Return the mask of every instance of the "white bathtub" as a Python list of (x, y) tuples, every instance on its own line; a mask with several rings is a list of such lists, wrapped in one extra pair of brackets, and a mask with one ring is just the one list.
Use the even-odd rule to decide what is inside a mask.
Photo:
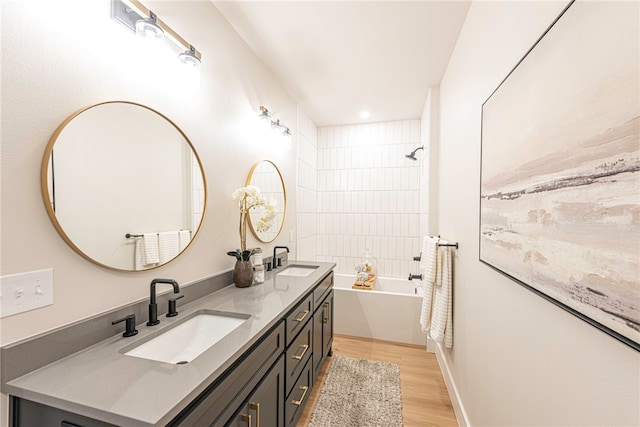
[(413, 344), (426, 344), (426, 337), (421, 331), (419, 320), (422, 302), (422, 291), (419, 281), (411, 281), (404, 279), (378, 277), (372, 290), (353, 290), (352, 286), (355, 279), (355, 275), (336, 274), (334, 282), (334, 333), (339, 334), (371, 338), (389, 341)]

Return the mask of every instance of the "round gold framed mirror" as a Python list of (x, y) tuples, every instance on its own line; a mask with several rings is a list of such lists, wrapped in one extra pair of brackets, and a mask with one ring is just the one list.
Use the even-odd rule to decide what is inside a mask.
[(252, 233), (257, 240), (264, 243), (269, 243), (276, 239), (283, 229), (286, 209), (286, 191), (284, 181), (280, 172), (276, 165), (272, 162), (268, 160), (263, 160), (254, 164), (249, 173), (246, 181), (246, 185), (255, 186), (259, 188), (263, 196), (275, 206), (275, 216), (267, 229), (258, 228), (257, 225), (261, 219), (266, 215), (265, 208), (261, 206), (254, 207), (249, 212), (249, 225)]
[(192, 144), (184, 132), (166, 116), (144, 105), (125, 101), (110, 101), (89, 106), (71, 114), (54, 132), (45, 150), (41, 167), (41, 188), (46, 210), (55, 228), (66, 243), (87, 260), (112, 270), (131, 271), (147, 270), (159, 267), (173, 260), (188, 247), (200, 228), (206, 208), (206, 181), (201, 162)]

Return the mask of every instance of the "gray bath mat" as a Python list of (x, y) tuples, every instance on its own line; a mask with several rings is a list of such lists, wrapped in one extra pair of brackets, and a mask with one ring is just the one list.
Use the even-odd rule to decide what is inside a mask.
[(400, 375), (399, 368), (396, 364), (334, 355), (318, 400), (308, 427), (344, 427), (348, 426), (387, 427), (402, 427), (402, 406), (400, 388)]

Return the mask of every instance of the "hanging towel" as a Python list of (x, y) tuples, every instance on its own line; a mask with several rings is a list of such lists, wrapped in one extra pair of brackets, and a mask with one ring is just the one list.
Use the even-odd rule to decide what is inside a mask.
[(446, 348), (451, 348), (453, 344), (452, 313), (452, 272), (451, 251), (450, 247), (440, 246), (438, 252), (438, 272), (437, 277), (440, 281), (436, 283), (434, 290), (433, 303), (433, 311), (431, 319), (430, 336), (437, 342), (444, 344)]
[(136, 237), (134, 244), (134, 270), (145, 270), (145, 259), (144, 242), (142, 238)]
[(157, 264), (160, 260), (159, 256), (158, 235), (157, 233), (144, 233), (142, 238), (143, 242), (144, 252), (144, 266), (147, 266)]
[(423, 240), (420, 263), (420, 272), (423, 276), (423, 279), (430, 283), (434, 282), (436, 278), (436, 262), (437, 258), (439, 237), (435, 236), (433, 237), (429, 236), (425, 236)]
[(188, 230), (182, 230), (180, 231), (179, 232), (179, 250), (180, 252), (186, 248), (189, 244), (191, 239), (191, 232)]
[(159, 262), (162, 264), (167, 262), (171, 260), (177, 256), (179, 252), (179, 235), (178, 231), (171, 231), (167, 232), (162, 232), (158, 233), (159, 258)]
[(430, 329), (433, 301), (433, 292), (436, 278), (438, 246), (439, 237), (424, 236), (423, 241), (420, 265), (420, 272), (422, 276), (421, 282), (423, 290), (423, 298), (421, 311), (420, 322), (423, 333), (427, 333)]

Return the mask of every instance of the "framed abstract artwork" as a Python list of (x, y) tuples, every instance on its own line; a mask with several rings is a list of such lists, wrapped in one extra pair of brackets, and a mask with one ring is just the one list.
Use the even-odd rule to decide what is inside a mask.
[(480, 215), (480, 260), (546, 299), (640, 352), (640, 27), (638, 2), (571, 2), (482, 105)]

